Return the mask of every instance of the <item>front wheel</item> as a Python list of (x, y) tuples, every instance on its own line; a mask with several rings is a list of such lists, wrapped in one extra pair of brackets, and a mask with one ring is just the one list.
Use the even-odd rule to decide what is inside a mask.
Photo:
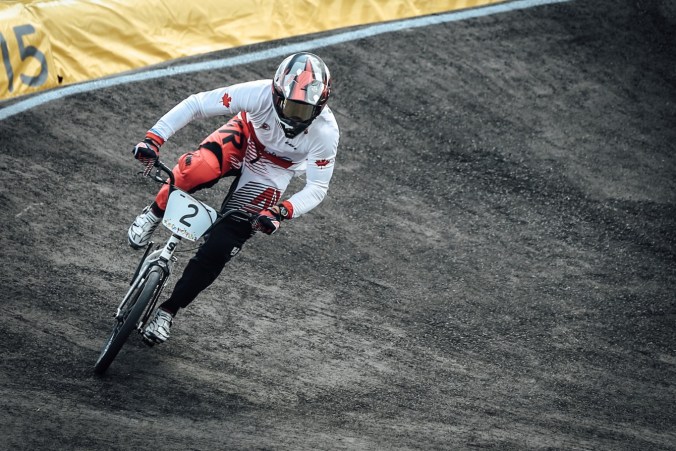
[(117, 355), (131, 333), (136, 327), (146, 308), (153, 298), (156, 292), (161, 286), (163, 275), (161, 268), (151, 269), (144, 281), (140, 283), (131, 297), (122, 315), (122, 319), (117, 321), (109, 338), (104, 346), (96, 363), (94, 369), (97, 374), (101, 374), (105, 372)]

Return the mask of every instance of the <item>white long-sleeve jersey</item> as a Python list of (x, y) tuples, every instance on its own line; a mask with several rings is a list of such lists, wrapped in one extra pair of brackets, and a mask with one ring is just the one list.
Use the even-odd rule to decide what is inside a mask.
[(278, 117), (273, 105), (272, 96), (272, 80), (260, 80), (233, 85), (191, 95), (168, 112), (149, 130), (166, 140), (194, 119), (225, 115), (232, 116), (245, 111), (252, 137), (258, 146), (263, 146), (264, 151), (285, 161), (287, 168), (299, 175), (306, 173), (306, 184), (302, 190), (292, 195), (288, 200), (293, 205), (293, 217), (298, 217), (319, 205), (326, 195), (333, 172), (339, 139), (339, 129), (333, 114), (327, 106), (305, 131), (292, 139), (286, 137), (278, 122)]

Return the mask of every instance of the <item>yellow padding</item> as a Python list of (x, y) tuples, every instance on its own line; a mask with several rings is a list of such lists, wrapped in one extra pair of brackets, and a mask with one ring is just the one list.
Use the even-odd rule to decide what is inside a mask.
[(256, 43), (358, 25), (413, 17), (500, 2), (502, 0), (195, 0), (49, 0), (49, 1), (0, 2), (0, 99), (10, 98), (65, 84), (89, 80), (167, 61), (173, 59)]
[(26, 94), (58, 85), (57, 76), (57, 70), (54, 60), (54, 53), (51, 48), (50, 39), (40, 21), (36, 19), (26, 7), (20, 2), (2, 2), (0, 6), (0, 100)]

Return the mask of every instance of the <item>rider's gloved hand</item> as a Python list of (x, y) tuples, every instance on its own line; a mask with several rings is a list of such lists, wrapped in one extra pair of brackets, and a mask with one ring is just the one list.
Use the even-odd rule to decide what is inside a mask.
[(291, 219), (293, 212), (293, 206), (287, 201), (285, 201), (280, 204), (261, 211), (255, 220), (255, 228), (260, 231), (269, 235), (275, 233), (279, 228), (282, 220)]
[(132, 150), (134, 157), (142, 163), (145, 167), (142, 175), (146, 176), (150, 173), (155, 162), (159, 156), (159, 147), (163, 144), (164, 140), (160, 137), (148, 131), (144, 140), (138, 143)]

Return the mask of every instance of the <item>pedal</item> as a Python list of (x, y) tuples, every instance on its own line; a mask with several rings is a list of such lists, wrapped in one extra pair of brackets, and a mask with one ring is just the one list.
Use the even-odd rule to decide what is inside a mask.
[(144, 334), (144, 330), (142, 329), (138, 329), (139, 334), (141, 335), (142, 341), (145, 345), (149, 347), (153, 347), (156, 343), (151, 340), (148, 339)]

